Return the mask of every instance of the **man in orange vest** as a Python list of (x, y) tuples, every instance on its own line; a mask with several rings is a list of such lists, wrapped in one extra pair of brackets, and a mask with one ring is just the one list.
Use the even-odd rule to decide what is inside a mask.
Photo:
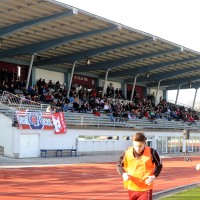
[(125, 190), (126, 188), (129, 192), (129, 200), (152, 200), (152, 195), (153, 183), (156, 178), (157, 178), (161, 171), (163, 166), (160, 158), (156, 150), (145, 145), (146, 143), (146, 138), (144, 134), (140, 132), (139, 132), (134, 135), (133, 136), (133, 146), (128, 148), (120, 158), (118, 163), (117, 165), (117, 169), (119, 173), (123, 178)]

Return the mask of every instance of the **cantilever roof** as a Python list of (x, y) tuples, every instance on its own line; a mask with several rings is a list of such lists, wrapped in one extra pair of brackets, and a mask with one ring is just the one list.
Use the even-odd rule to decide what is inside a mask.
[[(154, 36), (100, 17), (58, 2), (51, 0), (0, 0), (0, 36), (1, 40), (0, 53), (0, 60), (5, 61), (10, 61), (29, 65), (32, 54), (37, 54), (37, 60), (34, 60), (34, 66), (39, 67), (43, 66), (57, 68), (61, 67), (71, 70), (73, 62), (77, 61), (76, 73), (89, 73), (102, 78), (105, 76), (105, 72), (108, 68), (111, 69), (108, 77), (117, 80), (121, 80), (126, 83), (132, 83), (135, 75), (139, 75), (137, 82), (141, 82), (150, 86), (156, 86), (158, 81), (162, 80), (161, 85), (169, 88), (181, 84), (192, 82), (192, 86), (200, 87), (200, 58), (200, 54), (194, 51)], [(89, 57), (91, 64), (87, 66), (86, 61)], [(150, 78), (146, 77), (146, 73), (150, 73)]]

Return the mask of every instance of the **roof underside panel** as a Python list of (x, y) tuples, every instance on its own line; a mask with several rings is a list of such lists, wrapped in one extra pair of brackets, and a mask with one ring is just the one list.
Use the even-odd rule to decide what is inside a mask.
[[(119, 78), (126, 83), (132, 83), (134, 75), (139, 75), (136, 81), (152, 87), (156, 87), (158, 81), (162, 80), (161, 86), (167, 87), (168, 86), (187, 83), (189, 81), (199, 85), (198, 78), (200, 75), (200, 57), (199, 53), (157, 37), (114, 22), (58, 2), (50, 0), (2, 0), (0, 3), (0, 39), (1, 43), (0, 50), (0, 59), (13, 59), (17, 62), (22, 61), (28, 64), (31, 59), (31, 54), (37, 54), (33, 64), (38, 67), (47, 66), (51, 66), (60, 67), (71, 68), (73, 62), (79, 63), (75, 69), (76, 73), (84, 72), (98, 74), (99, 78), (104, 78), (106, 69), (111, 69), (108, 74), (108, 78)], [(90, 65), (85, 64), (87, 59), (91, 61)], [(151, 74), (149, 78), (145, 77), (147, 73)]]

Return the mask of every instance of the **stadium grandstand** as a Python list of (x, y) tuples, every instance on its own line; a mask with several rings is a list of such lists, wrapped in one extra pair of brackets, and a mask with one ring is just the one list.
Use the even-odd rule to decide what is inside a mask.
[[(200, 150), (199, 117), (199, 110), (195, 109), (196, 94), (200, 85), (200, 54), (190, 49), (155, 36), (118, 23), (53, 0), (28, 0), (22, 1), (9, 0), (0, 2), (0, 119), (1, 130), (0, 135), (0, 153), (5, 156), (18, 158), (33, 157), (39, 157), (43, 150), (76, 150), (79, 155), (90, 154), (111, 154), (121, 151), (131, 144), (131, 135), (138, 130), (144, 131), (147, 136), (147, 144), (155, 148), (161, 153), (176, 153), (188, 151), (192, 152)], [(64, 134), (56, 134), (50, 125), (48, 119), (54, 113), (63, 113), (67, 128)], [(178, 103), (179, 90), (189, 88), (196, 88), (193, 104), (191, 107), (183, 106)], [(167, 91), (177, 89), (176, 102), (168, 102), (167, 97)], [(186, 130), (191, 135), (186, 140), (182, 137)]]

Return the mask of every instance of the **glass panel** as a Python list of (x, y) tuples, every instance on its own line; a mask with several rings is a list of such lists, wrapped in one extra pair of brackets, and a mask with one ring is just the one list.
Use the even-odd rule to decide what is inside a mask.
[(100, 136), (100, 140), (107, 140), (107, 136)]
[(167, 153), (167, 137), (162, 137), (162, 153)]
[(85, 139), (88, 140), (93, 140), (93, 136), (85, 136)]
[(162, 137), (160, 135), (157, 140), (157, 148), (156, 148), (158, 152), (158, 153), (162, 153)]
[(167, 137), (167, 153), (171, 153), (171, 137)]
[(176, 153), (181, 152), (182, 148), (182, 146), (181, 137), (175, 137), (175, 144), (176, 148), (175, 146), (175, 152), (178, 152)]
[(197, 146), (196, 139), (198, 138), (194, 137), (193, 138), (193, 151), (195, 152), (197, 148)]
[(200, 138), (198, 136), (196, 139), (196, 151), (200, 151)]
[(123, 136), (122, 139), (125, 140), (130, 140), (132, 138), (128, 136)]
[(162, 137), (160, 135), (157, 140), (157, 151), (160, 153), (162, 153)]
[(147, 146), (152, 147), (152, 141), (147, 141)]
[(79, 138), (77, 139), (81, 140), (85, 140), (85, 135), (79, 135)]
[(119, 140), (119, 136), (113, 136), (113, 140)]
[(179, 152), (183, 152), (183, 138), (181, 137), (179, 137)]
[(191, 136), (190, 139), (187, 141), (188, 145), (188, 151), (191, 152), (193, 151), (193, 138)]
[(171, 145), (170, 152), (173, 153), (175, 152), (175, 137), (171, 137)]
[(100, 140), (100, 136), (94, 136), (94, 140)]

